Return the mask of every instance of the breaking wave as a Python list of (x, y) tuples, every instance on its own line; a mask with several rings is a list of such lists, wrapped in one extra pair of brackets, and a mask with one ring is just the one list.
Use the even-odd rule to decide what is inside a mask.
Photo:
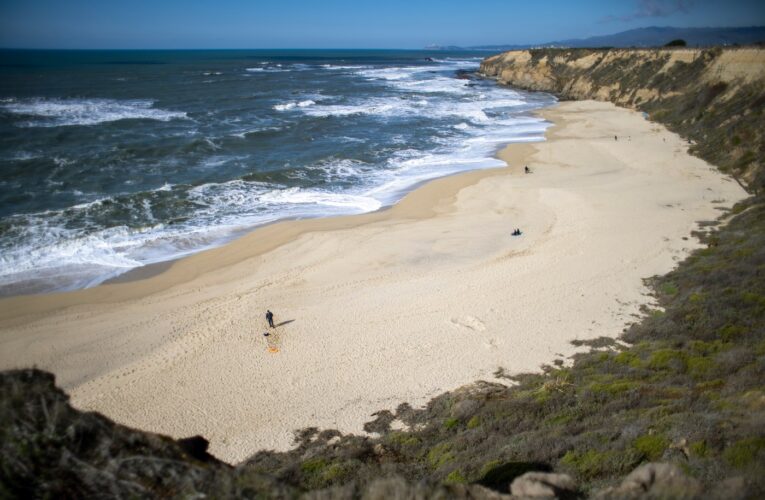
[(49, 127), (75, 125), (93, 125), (101, 123), (130, 119), (146, 119), (162, 121), (187, 118), (186, 112), (159, 109), (153, 107), (154, 102), (150, 100), (79, 99), (28, 98), (30, 99), (10, 99), (0, 104), (0, 108), (8, 112), (22, 116), (43, 118), (43, 120), (27, 120), (16, 123), (23, 127)]

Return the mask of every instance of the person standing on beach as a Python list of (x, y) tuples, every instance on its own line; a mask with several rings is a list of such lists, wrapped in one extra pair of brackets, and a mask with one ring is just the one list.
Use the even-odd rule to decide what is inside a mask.
[(274, 328), (273, 315), (273, 313), (269, 310), (267, 310), (266, 314), (266, 318), (268, 322), (270, 328)]

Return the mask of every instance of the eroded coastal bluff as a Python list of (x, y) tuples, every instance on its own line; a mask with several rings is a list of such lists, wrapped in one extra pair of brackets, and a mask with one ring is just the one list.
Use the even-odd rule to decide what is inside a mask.
[[(509, 52), (484, 59), (480, 73), (514, 87), (553, 93), (569, 101), (542, 114), (554, 123), (544, 144), (511, 146), (501, 154), (513, 168), (465, 174), (432, 182), (391, 210), (354, 218), (275, 225), (223, 248), (183, 260), (167, 272), (172, 287), (153, 287), (152, 280), (83, 291), (30, 304), (23, 299), (5, 300), (3, 346), (38, 355), (57, 370), (58, 384), (50, 373), (20, 367), (0, 373), (0, 497), (405, 498), (757, 498), (765, 495), (765, 220), (763, 118), (765, 111), (765, 51), (759, 47), (734, 49), (630, 50), (551, 49)], [(420, 373), (400, 366), (458, 372), (468, 358), (481, 361), (492, 358), (547, 359), (541, 371), (525, 374), (498, 370), (477, 383), (428, 395), (426, 405), (379, 401), (361, 435), (326, 428), (329, 417), (344, 425), (344, 415), (370, 401), (354, 400), (336, 415), (306, 415), (316, 423), (296, 433), (294, 449), (258, 452), (233, 466), (212, 455), (238, 443), (215, 442), (216, 433), (238, 433), (244, 442), (282, 422), (259, 418), (270, 400), (251, 397), (324, 391), (341, 370), (349, 387), (374, 369), (391, 375), (379, 385), (400, 395), (405, 379)], [(284, 340), (285, 355), (256, 373), (254, 338), (237, 332), (234, 321), (256, 322), (251, 301), (255, 293), (290, 298), (301, 313)], [(160, 429), (177, 429), (172, 418), (209, 425), (209, 434), (179, 440), (126, 426), (83, 408), (100, 410), (123, 424), (134, 418)], [(322, 319), (328, 299), (349, 305), (335, 336), (320, 339), (310, 323)], [(369, 368), (370, 344), (359, 340), (385, 331), (383, 318), (409, 302), (423, 306), (379, 341)], [(336, 362), (314, 373), (315, 386), (297, 383), (313, 353)], [(542, 229), (521, 243), (506, 234), (507, 219)], [(264, 262), (282, 264), (300, 261), (300, 269), (286, 268), (277, 287), (271, 273), (259, 274)], [(575, 338), (578, 350), (565, 358), (539, 348)], [(124, 365), (114, 367), (98, 348), (104, 337), (113, 352), (126, 351)], [(286, 229), (288, 242), (253, 253), (260, 233), (278, 239)], [(146, 403), (145, 395), (163, 384), (174, 389)], [(205, 407), (202, 396), (220, 397), (220, 387), (233, 388), (228, 396)], [(644, 272), (663, 274), (646, 280), (651, 300), (641, 301)], [(449, 357), (435, 360), (447, 345), (460, 349)], [(77, 343), (52, 330), (65, 324)], [(142, 343), (126, 348), (121, 336), (129, 334)], [(239, 405), (242, 412), (218, 413), (225, 404)], [(195, 274), (189, 285), (172, 274)], [(344, 273), (365, 279), (332, 281)], [(283, 380), (259, 378), (281, 370)], [(355, 329), (360, 316), (367, 320), (365, 331)], [(97, 373), (83, 382), (83, 366)], [(72, 354), (72, 362), (60, 364), (61, 354)], [(6, 355), (2, 366), (21, 362)], [(416, 337), (425, 330), (445, 334)], [(313, 254), (310, 263), (295, 256)]]
[(765, 185), (765, 147), (762, 108), (765, 97), (765, 49), (744, 47), (740, 48), (615, 49), (545, 49), (510, 51), (487, 58), (481, 63), (480, 73), (512, 87), (553, 93), (564, 99), (595, 99), (646, 112), (651, 120), (662, 124), (693, 142), (689, 151), (740, 179), (754, 191), (762, 190)]

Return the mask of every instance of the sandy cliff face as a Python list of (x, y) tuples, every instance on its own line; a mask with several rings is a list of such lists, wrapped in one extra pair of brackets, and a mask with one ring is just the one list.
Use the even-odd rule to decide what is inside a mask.
[(608, 101), (647, 112), (651, 118), (694, 141), (691, 151), (737, 177), (754, 191), (765, 189), (765, 143), (763, 139), (765, 96), (765, 49), (758, 48), (714, 49), (544, 49), (505, 52), (482, 61), (480, 72), (505, 84), (524, 89), (552, 92), (566, 99), (592, 99)]

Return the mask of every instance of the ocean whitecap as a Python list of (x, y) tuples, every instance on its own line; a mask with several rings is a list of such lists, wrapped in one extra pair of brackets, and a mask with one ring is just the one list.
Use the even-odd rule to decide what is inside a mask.
[(95, 98), (89, 99), (31, 98), (7, 101), (0, 105), (0, 108), (13, 114), (43, 118), (43, 120), (24, 121), (16, 124), (25, 127), (48, 127), (78, 125), (91, 125), (128, 119), (148, 119), (162, 121), (188, 118), (186, 112), (166, 110), (153, 107), (154, 101), (150, 100), (120, 100)]
[(300, 108), (305, 108), (316, 104), (316, 102), (312, 100), (308, 99), (309, 100), (305, 100), (297, 102), (289, 102), (287, 103), (274, 105), (273, 108), (278, 111), (283, 111), (292, 109), (297, 107)]

